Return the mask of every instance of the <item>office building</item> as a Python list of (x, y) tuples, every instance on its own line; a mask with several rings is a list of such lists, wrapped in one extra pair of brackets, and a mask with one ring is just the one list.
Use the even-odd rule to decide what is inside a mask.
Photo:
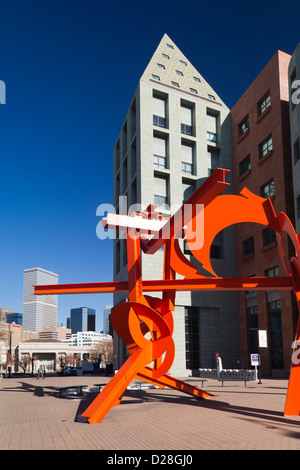
[(64, 327), (58, 326), (54, 328), (44, 328), (42, 332), (39, 333), (39, 338), (45, 340), (55, 340), (59, 341), (63, 340), (68, 339), (71, 337), (71, 329), (66, 328)]
[(290, 94), (290, 126), (291, 138), (292, 160), (291, 164), (292, 166), (293, 180), (294, 198), (295, 220), (296, 233), (300, 233), (300, 42), (292, 55), (289, 65), (288, 75)]
[[(232, 152), (234, 193), (238, 195), (245, 186), (255, 194), (266, 198), (270, 198), (276, 213), (282, 211), (287, 214), (294, 224), (294, 212), (292, 178), (289, 114), (288, 68), (291, 56), (279, 50), (264, 68), (238, 101), (231, 111)], [(250, 291), (238, 293), (238, 303), (242, 364), (246, 368), (250, 366), (250, 354), (260, 352), (263, 374), (267, 376), (279, 377), (288, 375), (291, 361), (291, 345), (294, 338), (297, 315), (293, 294), (289, 291)], [(237, 224), (235, 228), (236, 242), (237, 275), (241, 277), (256, 276), (284, 276), (285, 272), (281, 261), (274, 231), (267, 227), (256, 224)], [(259, 349), (258, 337), (258, 330), (266, 331), (268, 347)], [(288, 241), (284, 240), (284, 252), (289, 260), (291, 253)]]
[(90, 308), (84, 307), (74, 308), (70, 310), (70, 325), (72, 333), (73, 334), (80, 332), (95, 331), (95, 310)]
[(33, 294), (34, 288), (33, 286), (38, 285), (58, 284), (58, 275), (54, 273), (38, 267), (37, 268), (27, 269), (24, 272), (23, 299), (23, 328), (27, 330), (40, 331), (47, 327), (56, 327), (57, 323), (57, 296), (55, 295), (37, 296)]
[(103, 333), (106, 334), (110, 334), (110, 316), (112, 309), (112, 305), (109, 305), (104, 308), (103, 326)]
[(12, 309), (10, 308), (0, 308), (0, 322), (7, 322), (7, 315), (10, 313), (12, 313)]
[(111, 341), (112, 339), (113, 338), (109, 335), (100, 333), (97, 333), (93, 331), (82, 331), (71, 335), (65, 342), (72, 346), (95, 346), (104, 341)]
[[(150, 204), (156, 204), (161, 212), (168, 215), (192, 194), (217, 167), (231, 169), (231, 141), (229, 109), (222, 100), (169, 37), (165, 34), (140, 79), (114, 148), (114, 202), (117, 212), (123, 212), (120, 196), (128, 197), (125, 212), (135, 205), (134, 210), (144, 210)], [(176, 296), (174, 339), (176, 347), (176, 353), (171, 373), (178, 376), (188, 376), (193, 369), (215, 367), (216, 352), (222, 356), (224, 367), (238, 367), (240, 358), (237, 316), (237, 297), (235, 292), (179, 292)], [(230, 228), (217, 235), (212, 248), (212, 266), (219, 276), (235, 276), (234, 230)], [(114, 243), (114, 279), (119, 281), (127, 279), (127, 259), (126, 242), (120, 231)], [(161, 250), (154, 255), (142, 255), (142, 279), (162, 279), (163, 252)], [(119, 368), (125, 360), (127, 350), (119, 339), (114, 339), (119, 342), (114, 359), (114, 368)], [(124, 300), (124, 294), (114, 294), (114, 305)]]
[(22, 325), (23, 314), (15, 312), (9, 312), (11, 313), (7, 313), (7, 323), (13, 324), (11, 323), (13, 323), (17, 324)]

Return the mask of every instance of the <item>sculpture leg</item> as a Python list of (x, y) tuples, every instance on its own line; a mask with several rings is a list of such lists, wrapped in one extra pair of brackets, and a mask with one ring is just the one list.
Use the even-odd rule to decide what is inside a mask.
[(151, 368), (146, 367), (143, 372), (138, 372), (136, 376), (139, 379), (160, 387), (163, 388), (168, 387), (199, 398), (207, 398), (215, 395), (211, 393), (203, 390), (199, 388), (178, 379), (166, 374), (156, 379), (152, 379), (150, 373), (151, 375)]
[(127, 387), (136, 375), (138, 370), (139, 370), (145, 365), (144, 350), (139, 349), (130, 356), (124, 364), (90, 405), (81, 416), (88, 418), (89, 423), (100, 423), (113, 406), (118, 405)]

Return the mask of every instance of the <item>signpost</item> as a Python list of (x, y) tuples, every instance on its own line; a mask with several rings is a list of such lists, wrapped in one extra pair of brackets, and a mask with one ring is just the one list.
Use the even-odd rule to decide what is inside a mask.
[(260, 358), (259, 354), (251, 354), (251, 366), (254, 366), (255, 368), (255, 379), (257, 382), (258, 377), (257, 368), (260, 364)]
[[(258, 345), (259, 349), (262, 348), (267, 348), (267, 331), (265, 330), (258, 330)], [(261, 361), (259, 361), (259, 379), (258, 383), (261, 384)], [(260, 360), (260, 355), (259, 358)]]

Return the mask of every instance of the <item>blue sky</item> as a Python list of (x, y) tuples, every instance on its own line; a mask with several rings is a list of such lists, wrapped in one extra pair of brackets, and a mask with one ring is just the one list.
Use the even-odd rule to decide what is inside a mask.
[[(103, 203), (112, 203), (113, 188), (112, 157), (113, 147), (139, 80), (164, 33), (168, 34), (175, 43), (226, 103), (231, 108), (278, 49), (291, 55), (300, 41), (299, 21), (300, 5), (288, 0), (283, 5), (269, 1), (252, 2), (192, 1), (185, 5), (177, 0), (156, 2), (133, 1), (67, 0), (0, 0), (0, 79), (6, 83), (6, 105), (0, 105), (0, 167), (1, 183), (0, 216), (0, 305), (22, 313), (23, 270), (38, 266), (58, 273), (60, 283), (112, 281), (112, 240), (99, 240), (96, 235), (96, 208)], [(102, 329), (103, 308), (112, 301), (111, 295), (58, 296), (58, 321), (65, 323), (71, 307), (86, 306), (96, 309), (98, 332)]]

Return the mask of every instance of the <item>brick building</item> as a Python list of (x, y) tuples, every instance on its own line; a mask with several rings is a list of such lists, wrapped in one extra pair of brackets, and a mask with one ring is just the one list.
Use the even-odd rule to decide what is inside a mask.
[[(289, 111), (289, 95), (288, 68), (291, 57), (285, 53), (278, 51), (249, 87), (231, 111), (231, 121), (233, 180), (234, 193), (238, 195), (244, 186), (254, 193), (263, 197), (270, 197), (276, 213), (282, 211), (286, 213), (294, 224), (294, 211), (292, 177)], [(298, 314), (293, 292), (285, 291), (249, 291), (239, 293), (238, 297), (240, 338), (242, 366), (249, 367), (250, 354), (258, 352), (258, 330), (265, 330), (267, 334), (268, 347), (260, 349), (262, 364), (262, 370), (265, 375), (274, 377), (287, 376), (290, 370), (291, 350)], [(237, 277), (255, 276), (272, 276), (285, 275), (273, 230), (256, 224), (237, 224), (235, 227), (236, 241)], [(284, 240), (284, 252), (289, 254), (288, 240)]]

